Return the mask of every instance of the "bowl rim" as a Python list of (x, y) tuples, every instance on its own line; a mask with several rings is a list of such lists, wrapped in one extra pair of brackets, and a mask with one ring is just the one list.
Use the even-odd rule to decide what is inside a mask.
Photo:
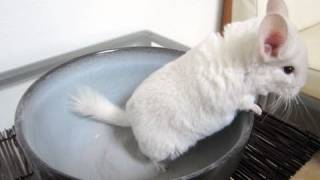
[[(159, 47), (144, 47), (142, 46), (138, 47), (127, 47), (111, 49), (108, 49), (87, 54), (74, 58), (53, 68), (44, 74), (29, 86), (20, 99), (17, 108), (16, 108), (14, 124), (18, 143), (20, 144), (22, 150), (33, 167), (35, 167), (31, 159), (36, 159), (37, 163), (36, 167), (40, 166), (53, 172), (47, 172), (49, 173), (56, 174), (60, 176), (64, 176), (70, 179), (80, 179), (75, 177), (53, 167), (39, 157), (33, 150), (28, 143), (26, 139), (23, 135), (22, 120), (22, 114), (24, 110), (24, 106), (29, 100), (32, 96), (33, 91), (38, 88), (42, 81), (44, 81), (48, 76), (61, 70), (65, 68), (70, 64), (76, 63), (80, 63), (85, 58), (97, 56), (115, 52), (132, 50), (137, 51), (147, 51), (145, 50), (164, 51), (174, 53), (180, 53), (181, 55), (186, 52), (179, 50), (174, 49)], [(247, 113), (249, 118), (248, 126), (248, 130), (240, 134), (244, 138), (239, 138), (235, 144), (222, 156), (217, 160), (205, 167), (193, 172), (188, 174), (174, 179), (174, 180), (183, 179), (190, 179), (196, 177), (209, 171), (215, 168), (220, 164), (224, 162), (227, 158), (229, 156), (237, 152), (236, 150), (243, 147), (247, 142), (251, 133), (253, 125), (253, 114), (246, 112), (239, 112), (242, 113)], [(36, 170), (35, 174), (40, 172)], [(239, 113), (236, 115), (239, 116)]]

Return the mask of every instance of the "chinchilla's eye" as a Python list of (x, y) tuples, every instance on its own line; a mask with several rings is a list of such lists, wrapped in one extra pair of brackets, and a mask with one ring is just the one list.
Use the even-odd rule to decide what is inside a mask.
[(284, 68), (283, 66), (283, 70), (286, 74), (290, 74), (294, 72), (295, 68), (292, 66), (285, 66)]

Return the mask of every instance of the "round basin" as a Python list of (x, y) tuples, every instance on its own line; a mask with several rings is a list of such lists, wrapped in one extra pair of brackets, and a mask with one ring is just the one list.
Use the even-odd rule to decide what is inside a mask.
[(205, 179), (227, 179), (235, 169), (241, 155), (241, 151), (249, 138), (253, 122), (252, 114), (244, 112), (239, 112), (232, 124), (215, 134), (201, 141), (186, 153), (168, 165), (166, 172), (157, 172), (151, 162), (141, 154), (130, 129), (113, 126), (79, 116), (71, 112), (69, 106), (69, 98), (79, 87), (88, 86), (98, 91), (104, 95), (111, 101), (119, 106), (124, 107), (127, 100), (138, 85), (150, 74), (159, 68), (183, 54), (183, 52), (175, 50), (160, 48), (136, 47), (105, 51), (87, 55), (73, 60), (56, 68), (43, 76), (30, 87), (21, 100), (17, 110), (15, 123), (18, 141), (33, 164), (39, 170), (34, 173), (42, 178), (63, 179), (117, 180), (145, 180), (154, 179), (158, 180), (177, 179), (190, 179), (194, 178)]

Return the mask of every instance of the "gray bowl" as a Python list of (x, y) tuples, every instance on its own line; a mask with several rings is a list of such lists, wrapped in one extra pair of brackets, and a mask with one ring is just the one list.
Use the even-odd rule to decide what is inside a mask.
[(170, 61), (180, 56), (184, 52), (161, 48), (150, 48), (139, 47), (135, 48), (127, 48), (96, 53), (78, 58), (51, 71), (42, 77), (31, 86), (20, 101), (16, 114), (16, 119), (15, 123), (18, 141), (33, 164), (40, 171), (35, 171), (36, 175), (50, 179), (75, 179), (106, 180), (114, 179), (118, 180), (169, 179), (191, 179), (196, 177), (202, 179), (227, 179), (235, 169), (239, 160), (241, 152), (249, 137), (253, 123), (253, 115), (243, 112), (239, 113), (233, 123), (221, 131), (203, 140), (181, 157), (169, 164), (168, 169), (165, 173), (157, 173), (152, 165), (140, 152), (129, 128), (121, 128), (101, 123), (76, 115), (69, 111), (69, 96), (82, 86), (89, 86), (102, 93), (115, 104), (124, 107), (126, 101), (138, 85), (151, 73)]

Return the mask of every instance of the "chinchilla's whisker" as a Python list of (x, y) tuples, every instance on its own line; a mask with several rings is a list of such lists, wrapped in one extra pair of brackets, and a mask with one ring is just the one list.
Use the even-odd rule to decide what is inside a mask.
[(276, 112), (277, 109), (278, 111), (278, 109), (281, 105), (281, 96), (278, 96), (276, 100), (271, 104), (271, 108), (270, 111), (272, 114)]
[(288, 116), (290, 109), (289, 103), (287, 98), (285, 97), (282, 98), (282, 99), (284, 103), (284, 109), (283, 107), (281, 117), (283, 117), (283, 119), (286, 123), (287, 122)]
[(312, 127), (317, 128), (315, 129), (320, 129), (320, 128), (317, 122), (311, 113), (308, 108), (303, 101), (300, 96), (297, 96), (300, 101), (303, 108), (306, 114), (309, 118), (307, 119), (310, 119), (311, 124), (312, 122)]

